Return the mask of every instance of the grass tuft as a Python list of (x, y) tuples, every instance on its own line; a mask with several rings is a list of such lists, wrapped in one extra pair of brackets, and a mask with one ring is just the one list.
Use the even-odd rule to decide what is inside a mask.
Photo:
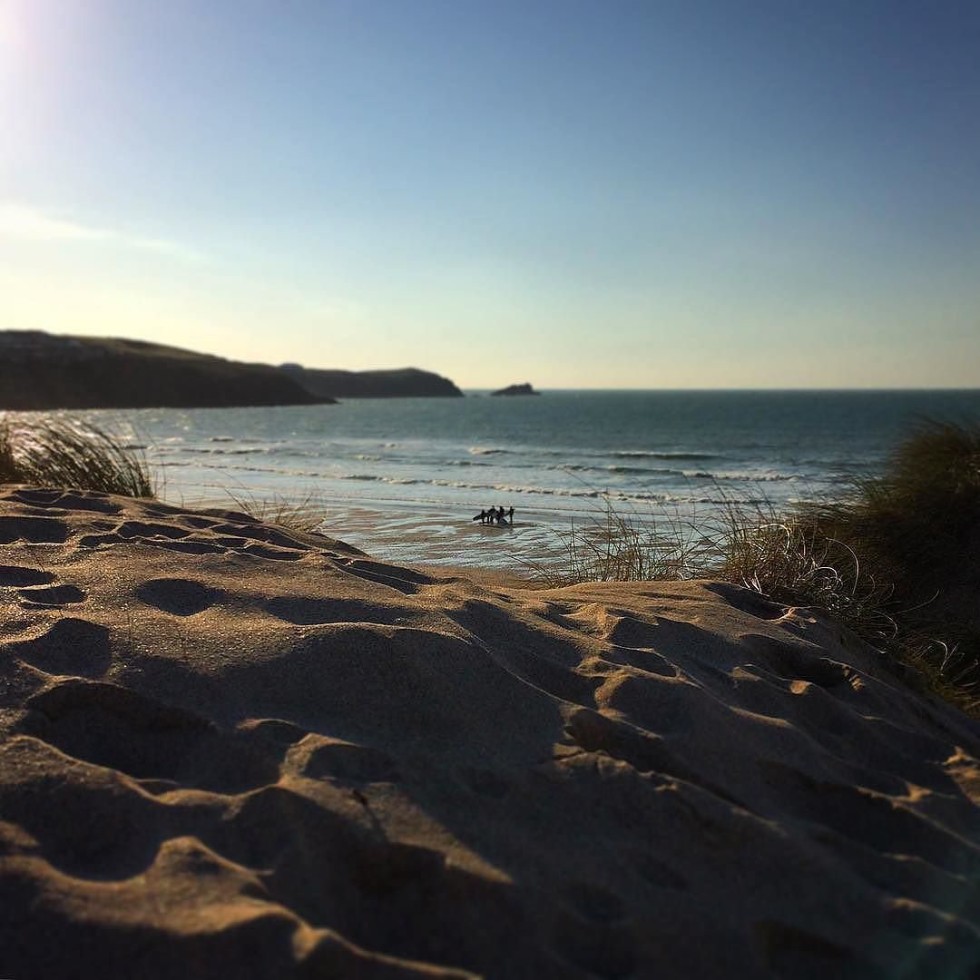
[(697, 533), (692, 524), (681, 519), (679, 515), (666, 512), (639, 513), (633, 510), (623, 514), (608, 498), (604, 498), (604, 508), (593, 520), (573, 528), (562, 537), (558, 551), (542, 560), (521, 560), (531, 578), (546, 587), (560, 587), (587, 581), (626, 581), (693, 578), (712, 552), (713, 542)]
[(324, 503), (314, 494), (310, 494), (298, 500), (294, 500), (276, 495), (269, 497), (260, 497), (250, 494), (228, 492), (228, 495), (240, 511), (257, 520), (276, 525), (285, 529), (307, 533), (319, 533), (324, 521)]
[(967, 710), (980, 711), (980, 615), (975, 598), (980, 594), (980, 425), (926, 421), (894, 451), (881, 477), (856, 482), (839, 501), (803, 503), (781, 514), (730, 502), (719, 522), (698, 530), (674, 519), (665, 530), (661, 522), (619, 515), (608, 505), (601, 519), (568, 535), (561, 555), (530, 570), (546, 584), (554, 586), (584, 581), (696, 578), (720, 578), (746, 586), (784, 604), (824, 610), (893, 659), (909, 664), (928, 687)]
[(784, 604), (822, 609), (869, 641), (879, 644), (890, 642), (897, 635), (898, 625), (887, 610), (894, 591), (893, 585), (882, 581), (866, 566), (853, 545), (829, 534), (805, 512), (797, 511), (774, 521), (752, 522), (733, 509), (719, 551), (724, 556), (718, 568), (710, 570), (728, 580), (752, 589)]
[(21, 483), (47, 487), (58, 487), (97, 491), (133, 497), (154, 497), (154, 487), (143, 455), (123, 445), (113, 436), (93, 425), (58, 417), (24, 417), (8, 415), (0, 419), (0, 483)]

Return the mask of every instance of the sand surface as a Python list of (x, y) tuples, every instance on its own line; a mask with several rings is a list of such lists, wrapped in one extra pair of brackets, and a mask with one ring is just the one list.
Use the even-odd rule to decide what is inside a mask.
[(330, 539), (286, 532), (232, 513), (204, 513), (86, 493), (7, 488), (0, 495), (0, 977), (659, 977), (977, 977), (980, 971), (980, 728), (952, 709), (916, 694), (883, 667), (876, 652), (823, 619), (720, 583), (608, 584), (538, 590), (386, 565)]

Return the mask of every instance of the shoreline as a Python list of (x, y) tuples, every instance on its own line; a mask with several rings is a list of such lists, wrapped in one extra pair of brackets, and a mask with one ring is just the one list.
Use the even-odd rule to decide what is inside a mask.
[[(443, 505), (407, 505), (403, 507), (371, 507), (354, 502), (311, 498), (304, 504), (302, 494), (297, 490), (295, 507), (304, 516), (324, 515), (316, 530), (330, 537), (344, 541), (383, 560), (401, 563), (489, 570), (515, 575), (534, 563), (551, 561), (561, 556), (555, 542), (556, 534), (565, 533), (560, 524), (556, 526), (558, 515), (534, 508), (516, 509), (514, 525), (482, 525), (467, 513), (449, 513)], [(193, 497), (175, 501), (163, 496), (167, 502), (196, 509), (218, 508), (228, 510), (241, 509), (233, 498)], [(247, 505), (251, 499), (244, 493), (240, 499)], [(262, 510), (262, 498), (256, 498), (257, 510)], [(274, 513), (276, 506), (273, 502), (269, 509)], [(287, 512), (295, 508), (287, 503)]]

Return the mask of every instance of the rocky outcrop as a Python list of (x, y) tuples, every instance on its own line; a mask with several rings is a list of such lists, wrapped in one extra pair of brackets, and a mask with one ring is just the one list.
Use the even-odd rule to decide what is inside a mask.
[(40, 331), (0, 331), (0, 409), (21, 410), (163, 407), (225, 407), (312, 404), (333, 401), (311, 393), (279, 368), (268, 365), (243, 363), (175, 348), (134, 340), (51, 335)]
[(491, 396), (521, 396), (540, 395), (540, 392), (534, 390), (530, 383), (522, 383), (518, 384), (513, 384), (501, 389), (491, 392)]
[(373, 370), (356, 372), (334, 369), (314, 369), (295, 364), (283, 364), (282, 370), (297, 381), (311, 394), (318, 397), (351, 398), (422, 397), (463, 397), (463, 392), (450, 380), (435, 373), (415, 368), (408, 368), (388, 370)]

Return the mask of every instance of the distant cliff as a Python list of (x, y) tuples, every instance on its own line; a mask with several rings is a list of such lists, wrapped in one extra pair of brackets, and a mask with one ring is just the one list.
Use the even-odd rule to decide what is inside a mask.
[(312, 404), (332, 400), (314, 395), (278, 368), (268, 365), (248, 364), (141, 341), (52, 335), (39, 331), (0, 331), (0, 409), (41, 410), (64, 408), (223, 407)]
[(434, 373), (414, 368), (352, 372), (347, 370), (305, 368), (297, 364), (283, 364), (282, 370), (297, 381), (312, 395), (343, 398), (424, 397), (463, 397), (463, 392), (450, 380)]
[(533, 389), (531, 383), (523, 383), (519, 384), (513, 384), (501, 389), (491, 392), (491, 396), (521, 396), (538, 395), (541, 393)]

